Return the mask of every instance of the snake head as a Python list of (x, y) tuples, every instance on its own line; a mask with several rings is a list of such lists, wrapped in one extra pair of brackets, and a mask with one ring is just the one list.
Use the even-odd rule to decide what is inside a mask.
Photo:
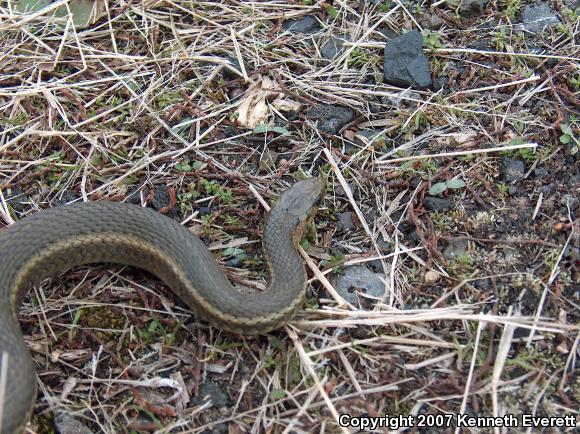
[(309, 220), (313, 217), (317, 210), (319, 204), (324, 196), (326, 186), (324, 180), (318, 177), (313, 177), (296, 183), (282, 195), (279, 202), (276, 207), (284, 210), (287, 214), (296, 218), (298, 224), (307, 224)]

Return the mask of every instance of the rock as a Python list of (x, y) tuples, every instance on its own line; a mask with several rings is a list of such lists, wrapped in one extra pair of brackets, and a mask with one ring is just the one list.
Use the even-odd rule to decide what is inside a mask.
[(321, 28), (319, 21), (313, 16), (305, 16), (298, 19), (291, 19), (284, 21), (283, 26), (282, 24), (283, 29), (295, 33), (312, 34), (318, 32)]
[(546, 175), (547, 173), (546, 169), (545, 169), (541, 167), (538, 167), (533, 170), (533, 174), (537, 177), (541, 177)]
[(334, 59), (339, 53), (343, 51), (344, 40), (341, 39), (334, 36), (331, 36), (320, 48), (321, 55), (323, 59), (330, 60)]
[(452, 201), (448, 199), (441, 198), (428, 196), (424, 200), (425, 205), (429, 210), (440, 211), (452, 207)]
[(485, 291), (491, 289), (492, 285), (491, 284), (491, 279), (487, 278), (483, 278), (485, 279), (480, 279), (476, 280), (473, 284), (478, 290)]
[[(141, 203), (141, 184), (130, 187), (125, 200), (126, 203), (136, 204), (140, 205)], [(148, 192), (148, 187), (143, 186), (143, 197), (147, 196)]]
[(502, 172), (504, 179), (508, 182), (514, 182), (518, 181), (522, 179), (525, 173), (525, 166), (523, 161), (515, 159), (505, 157), (502, 159), (501, 166)]
[(164, 184), (160, 185), (156, 186), (155, 191), (153, 197), (152, 204), (155, 209), (159, 211), (164, 210), (166, 215), (170, 217), (175, 217), (179, 213), (179, 207), (176, 202), (171, 209), (167, 209), (171, 206), (171, 197), (168, 186)]
[(229, 405), (229, 397), (219, 385), (211, 381), (207, 380), (200, 385), (199, 395), (191, 399), (192, 405), (200, 405), (209, 400), (212, 402), (213, 406), (217, 408), (221, 408), (225, 407)]
[(424, 280), (425, 284), (434, 284), (440, 279), (441, 275), (437, 272), (433, 270), (429, 270), (429, 271), (425, 273)]
[(69, 190), (64, 190), (64, 191), (57, 195), (51, 202), (52, 207), (62, 206), (75, 201), (80, 198), (77, 194)]
[(205, 206), (200, 206), (198, 209), (198, 211), (200, 216), (204, 216), (212, 214), (213, 211), (211, 207)]
[(439, 17), (438, 15), (433, 13), (433, 14), (423, 18), (421, 21), (423, 27), (433, 30), (437, 30), (438, 29), (444, 24), (444, 20)]
[(8, 204), (14, 211), (18, 212), (22, 212), (29, 206), (30, 198), (24, 191), (16, 187), (8, 188), (6, 192), (6, 199)]
[(526, 5), (522, 12), (522, 25), (524, 30), (534, 33), (540, 33), (547, 28), (552, 27), (558, 24), (559, 20), (552, 9), (549, 4), (545, 3), (536, 3), (538, 4)]
[(452, 259), (463, 254), (467, 252), (468, 246), (468, 241), (464, 239), (451, 239), (448, 243), (443, 252), (443, 256), (447, 259)]
[(270, 149), (266, 149), (261, 158), (259, 165), (259, 170), (262, 172), (266, 172), (271, 170), (276, 167), (276, 162), (278, 161), (279, 157), (278, 153)]
[(420, 32), (416, 31), (411, 31), (402, 35), (387, 42), (385, 46), (384, 55), (384, 77), (387, 82), (394, 85), (406, 87), (410, 86), (414, 88), (425, 88), (431, 85), (432, 81), (428, 61), (422, 50), (423, 43), (423, 39)]
[(372, 272), (365, 265), (349, 266), (343, 274), (333, 277), (333, 284), (338, 293), (349, 302), (355, 304), (359, 304), (359, 297), (356, 292), (367, 294), (373, 297), (382, 297), (386, 288), (381, 278), (382, 274)]
[(542, 185), (539, 189), (540, 192), (545, 195), (549, 194), (551, 190), (551, 186), (549, 185)]
[(75, 418), (69, 413), (64, 411), (57, 411), (54, 416), (54, 422), (57, 432), (61, 434), (93, 434), (93, 432), (81, 422)]
[(329, 134), (337, 134), (342, 127), (355, 119), (356, 112), (350, 108), (338, 105), (324, 105), (320, 104), (306, 111), (305, 116), (308, 118), (312, 118), (317, 121), (319, 130), (322, 132)]
[(460, 4), (459, 9), (460, 15), (466, 18), (470, 18), (481, 15), (484, 10), (486, 5), (488, 1), (486, 0), (462, 0)]
[(347, 231), (354, 228), (355, 226), (353, 220), (353, 213), (351, 212), (344, 212), (339, 214), (338, 215), (339, 224), (340, 228), (344, 231)]

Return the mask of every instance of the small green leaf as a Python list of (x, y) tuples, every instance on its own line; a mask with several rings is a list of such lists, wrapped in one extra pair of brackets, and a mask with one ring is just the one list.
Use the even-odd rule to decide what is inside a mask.
[(339, 14), (337, 10), (334, 7), (330, 6), (329, 6), (327, 10), (328, 13), (330, 17), (335, 18), (337, 18)]
[(273, 400), (277, 400), (285, 398), (287, 394), (285, 390), (281, 389), (273, 389), (270, 394), (270, 395)]
[(560, 127), (561, 131), (565, 134), (571, 136), (573, 136), (573, 132), (571, 128), (568, 124), (561, 124)]
[(429, 194), (433, 196), (438, 195), (444, 192), (447, 188), (447, 184), (444, 182), (440, 182), (431, 186), (429, 190)]
[(264, 125), (258, 125), (258, 126), (254, 128), (253, 133), (258, 134), (266, 134), (269, 132), (274, 132), (278, 133), (282, 135), (286, 135), (290, 134), (288, 130), (282, 127), (277, 126), (271, 127), (267, 125), (263, 124)]
[(181, 172), (189, 172), (192, 170), (192, 166), (187, 162), (182, 162), (184, 163), (177, 163), (175, 166), (176, 170), (180, 171)]
[(195, 161), (192, 166), (193, 170), (198, 171), (196, 170), (200, 170), (203, 166), (203, 162), (199, 161)]
[(269, 129), (268, 125), (262, 124), (263, 125), (259, 125), (254, 128), (253, 133), (258, 134), (264, 134), (268, 132), (269, 130)]
[(464, 187), (465, 187), (465, 183), (463, 180), (455, 178), (448, 181), (446, 183), (447, 188), (452, 189), (460, 189)]
[(242, 249), (233, 247), (228, 247), (223, 251), (224, 256), (234, 256), (239, 255), (244, 253), (244, 251)]
[(562, 144), (566, 144), (570, 142), (571, 136), (567, 134), (565, 134), (559, 137), (561, 138), (559, 139)]
[(282, 127), (281, 127), (276, 126), (272, 128), (272, 132), (273, 131), (282, 135), (289, 135), (290, 133), (288, 130)]

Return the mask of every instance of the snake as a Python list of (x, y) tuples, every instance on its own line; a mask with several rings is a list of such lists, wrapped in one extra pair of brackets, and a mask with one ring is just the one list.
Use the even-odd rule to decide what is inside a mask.
[(325, 183), (321, 178), (313, 177), (297, 182), (282, 194), (277, 204), (270, 211), (263, 231), (262, 242), (270, 282), (265, 290), (250, 293), (237, 290), (230, 282), (204, 243), (183, 225), (157, 211), (133, 204), (103, 201), (75, 203), (34, 213), (0, 230), (0, 434), (23, 433), (31, 415), (37, 392), (35, 367), (24, 340), (18, 319), (18, 310), (27, 291), (45, 279), (75, 266), (97, 263), (115, 263), (141, 268), (156, 276), (197, 315), (219, 329), (243, 335), (258, 335), (279, 328), (288, 322), (302, 305), (306, 294), (307, 277), (303, 261), (298, 251), (298, 243), (315, 214), (325, 191)]

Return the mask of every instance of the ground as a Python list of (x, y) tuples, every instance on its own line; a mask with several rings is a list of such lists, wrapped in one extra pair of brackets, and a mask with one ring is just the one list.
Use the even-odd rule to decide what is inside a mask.
[[(69, 18), (61, 1), (33, 14), (22, 15), (23, 2), (3, 2), (0, 11), (0, 225), (6, 226), (41, 210), (79, 200), (127, 201), (150, 206), (198, 233), (233, 282), (264, 289), (267, 272), (260, 243), (265, 201), (272, 205), (281, 192), (300, 179), (319, 175), (328, 183), (325, 198), (301, 244), (310, 258), (308, 299), (287, 328), (252, 339), (225, 333), (196, 318), (163, 284), (144, 271), (103, 264), (63, 271), (26, 295), (20, 314), (22, 328), (36, 365), (40, 387), (28, 431), (49, 434), (75, 421), (93, 432), (165, 432), (282, 433), (347, 432), (338, 426), (338, 416), (437, 416), (413, 432), (452, 432), (461, 413), (470, 416), (578, 416), (580, 316), (578, 197), (579, 105), (578, 10), (571, 0), (531, 5), (521, 0), (452, 2), (306, 1), (287, 2), (95, 2), (95, 22)], [(384, 82), (384, 43), (412, 30), (420, 31), (431, 77), (429, 86), (417, 90)], [(526, 432), (520, 425), (509, 432)]]

